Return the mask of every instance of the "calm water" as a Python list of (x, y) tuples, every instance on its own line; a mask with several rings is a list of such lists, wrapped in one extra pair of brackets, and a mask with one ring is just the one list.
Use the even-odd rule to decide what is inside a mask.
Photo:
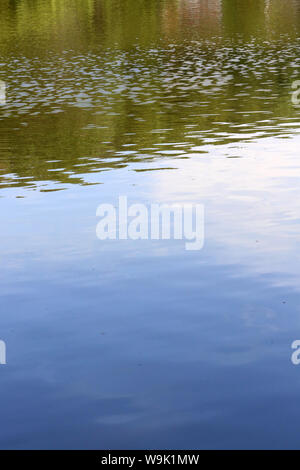
[[(6, 105), (0, 106), (0, 193), (1, 229), (0, 338), (7, 344), (7, 365), (0, 365), (0, 448), (300, 448), (298, 430), (300, 415), (300, 368), (291, 364), (291, 341), (300, 338), (300, 112), (291, 102), (291, 84), (300, 77), (300, 0), (51, 0), (2, 0), (0, 18), (0, 77), (7, 85)], [(96, 207), (103, 202), (116, 203), (119, 195), (127, 195), (131, 202), (200, 203), (206, 205), (205, 248), (198, 252), (185, 251), (183, 241), (99, 241), (96, 237)]]

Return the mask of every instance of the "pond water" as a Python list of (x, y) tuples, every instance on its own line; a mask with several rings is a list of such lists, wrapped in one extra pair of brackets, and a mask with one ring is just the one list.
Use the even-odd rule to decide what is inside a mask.
[[(11, 449), (96, 448), (125, 449), (154, 448), (161, 449), (298, 448), (300, 369), (291, 363), (291, 343), (300, 337), (300, 111), (291, 100), (293, 82), (300, 79), (300, 0), (51, 0), (2, 0), (0, 19), (0, 78), (6, 85), (6, 101), (0, 105), (0, 206), (1, 216), (0, 339), (6, 342), (7, 365), (0, 365), (0, 447)], [(185, 251), (182, 240), (99, 240), (96, 236), (96, 209), (100, 203), (117, 203), (119, 195), (126, 195), (131, 203), (199, 203), (205, 206), (205, 243), (202, 251)]]

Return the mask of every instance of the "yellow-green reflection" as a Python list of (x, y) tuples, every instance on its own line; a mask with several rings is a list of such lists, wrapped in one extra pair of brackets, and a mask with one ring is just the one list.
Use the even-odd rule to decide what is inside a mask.
[(297, 121), (299, 113), (291, 103), (291, 84), (299, 75), (298, 61), (300, 22), (300, 4), (297, 0), (37, 0), (4, 0), (1, 5), (0, 30), (0, 78), (7, 83), (7, 105), (0, 107), (0, 127), (1, 141), (0, 170), (2, 186), (32, 186), (41, 181), (82, 184), (87, 182), (86, 174), (120, 167), (134, 162), (165, 158), (179, 149), (187, 153), (194, 145), (217, 144), (284, 133), (277, 123)]

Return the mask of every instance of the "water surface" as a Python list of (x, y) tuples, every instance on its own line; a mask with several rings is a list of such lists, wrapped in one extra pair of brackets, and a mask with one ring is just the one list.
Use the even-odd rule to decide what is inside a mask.
[[(7, 85), (6, 105), (0, 106), (0, 191), (1, 229), (0, 338), (7, 343), (7, 366), (0, 366), (0, 448), (160, 448), (298, 448), (300, 369), (291, 364), (291, 342), (300, 337), (299, 277), (300, 195), (300, 117), (291, 100), (292, 83), (300, 78), (300, 0), (2, 0), (0, 19), (0, 77)], [(205, 247), (200, 252), (185, 252), (183, 241), (99, 241), (96, 237), (96, 207), (102, 203), (117, 203), (118, 195), (127, 195), (131, 203), (199, 203), (205, 205)]]

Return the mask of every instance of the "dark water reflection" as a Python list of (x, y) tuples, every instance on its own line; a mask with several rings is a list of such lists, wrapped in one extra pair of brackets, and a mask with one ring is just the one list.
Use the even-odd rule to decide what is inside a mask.
[[(299, 447), (296, 431), (299, 417), (300, 370), (290, 362), (290, 343), (299, 337), (299, 251), (300, 217), (299, 110), (291, 102), (292, 82), (300, 79), (300, 0), (111, 0), (2, 0), (0, 20), (0, 79), (7, 83), (7, 102), (0, 107), (0, 185), (1, 231), (0, 338), (7, 342), (8, 364), (0, 367), (1, 448), (227, 448)], [(95, 235), (97, 205), (103, 202), (116, 202), (119, 194), (126, 194), (132, 202), (201, 202), (206, 208), (206, 247), (197, 255), (185, 252), (181, 242), (100, 242)]]
[(291, 84), (297, 78), (299, 66), (299, 2), (289, 1), (284, 10), (285, 29), (282, 33), (282, 2), (245, 1), (187, 1), (175, 2), (142, 2), (138, 9), (133, 2), (51, 2), (9, 2), (1, 20), (1, 78), (7, 82), (7, 105), (1, 107), (1, 186), (35, 187), (42, 181), (60, 183), (62, 189), (66, 183), (88, 182), (88, 173), (156, 159), (161, 144), (169, 144), (165, 150), (188, 152), (193, 146), (213, 141), (218, 144), (261, 136), (282, 134), (277, 124), (282, 120), (298, 123), (298, 114), (291, 102)]

